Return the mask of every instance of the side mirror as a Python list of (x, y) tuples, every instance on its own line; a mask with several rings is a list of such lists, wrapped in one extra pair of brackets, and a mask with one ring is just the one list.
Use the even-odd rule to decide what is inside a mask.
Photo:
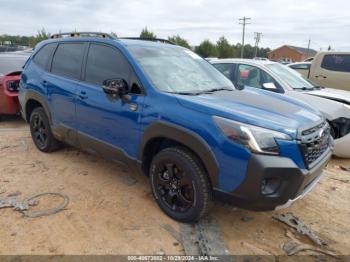
[(102, 88), (106, 94), (113, 95), (117, 96), (116, 95), (121, 97), (129, 93), (129, 88), (127, 83), (124, 79), (118, 78), (115, 79), (110, 79), (103, 81), (103, 82)]
[(245, 87), (245, 85), (241, 83), (238, 83), (234, 86), (239, 90), (243, 90)]
[(264, 89), (271, 90), (276, 90), (277, 88), (274, 83), (264, 83), (263, 85)]

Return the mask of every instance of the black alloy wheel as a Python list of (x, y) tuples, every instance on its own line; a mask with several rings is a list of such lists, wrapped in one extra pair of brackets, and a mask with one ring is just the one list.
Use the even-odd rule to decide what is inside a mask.
[(183, 147), (177, 146), (163, 149), (153, 158), (150, 169), (150, 181), (153, 195), (159, 206), (169, 217), (181, 222), (193, 222), (197, 221), (207, 213), (211, 205), (212, 199), (212, 189), (206, 172), (198, 158), (193, 152)]

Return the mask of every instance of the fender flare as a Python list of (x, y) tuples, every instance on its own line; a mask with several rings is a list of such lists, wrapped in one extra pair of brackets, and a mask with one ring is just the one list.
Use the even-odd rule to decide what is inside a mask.
[(144, 157), (145, 149), (148, 142), (155, 138), (165, 138), (173, 140), (178, 142), (184, 145), (190, 149), (199, 157), (205, 168), (208, 174), (213, 187), (216, 187), (218, 184), (219, 170), (219, 166), (214, 154), (210, 147), (204, 139), (196, 133), (192, 131), (177, 125), (162, 121), (156, 121), (148, 126), (144, 131), (139, 150), (138, 156), (140, 161), (142, 161)]
[(50, 125), (52, 124), (52, 119), (48, 103), (43, 96), (39, 93), (31, 90), (27, 90), (25, 94), (25, 104), (23, 108), (22, 107), (23, 115), (23, 116), (28, 123), (30, 119), (27, 119), (27, 114), (26, 109), (27, 111), (27, 105), (29, 100), (34, 100), (40, 103), (43, 107), (45, 112), (48, 117)]

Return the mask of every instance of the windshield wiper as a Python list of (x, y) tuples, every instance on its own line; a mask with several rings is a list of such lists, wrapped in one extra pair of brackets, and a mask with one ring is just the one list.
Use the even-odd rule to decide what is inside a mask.
[(172, 94), (185, 95), (193, 96), (203, 94), (202, 92), (168, 92)]
[(190, 95), (194, 96), (204, 94), (208, 94), (218, 91), (222, 91), (226, 90), (228, 91), (232, 91), (235, 89), (227, 88), (214, 88), (216, 89), (203, 90), (199, 91), (187, 92), (168, 92), (172, 94), (185, 95)]
[(227, 88), (213, 88), (215, 89), (211, 89), (203, 91), (205, 93), (210, 93), (218, 91), (232, 91), (235, 89)]
[(316, 89), (313, 87), (304, 87), (306, 86), (299, 88), (292, 88), (295, 90), (301, 90), (306, 91), (310, 91)]

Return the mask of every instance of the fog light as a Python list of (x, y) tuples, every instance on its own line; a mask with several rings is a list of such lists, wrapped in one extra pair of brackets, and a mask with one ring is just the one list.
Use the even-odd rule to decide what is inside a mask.
[(263, 195), (270, 195), (276, 193), (276, 192), (279, 187), (281, 183), (280, 178), (265, 178), (267, 179), (263, 179), (261, 185), (261, 191)]

